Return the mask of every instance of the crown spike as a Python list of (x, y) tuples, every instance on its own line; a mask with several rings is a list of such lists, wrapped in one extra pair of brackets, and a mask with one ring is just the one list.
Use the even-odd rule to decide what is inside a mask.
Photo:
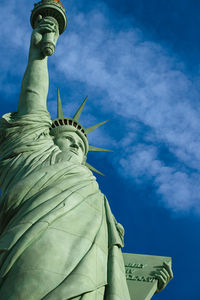
[(89, 127), (90, 128), (85, 129), (86, 134), (88, 134), (97, 129), (97, 128), (101, 126), (107, 122), (108, 122), (108, 120), (103, 122), (102, 122), (93, 126)]
[(103, 176), (105, 176), (105, 175), (96, 169), (88, 163), (86, 161), (85, 166), (86, 166), (91, 170), (94, 172), (95, 172)]
[(111, 150), (106, 149), (93, 146), (89, 146), (89, 150), (88, 151), (104, 152), (114, 152)]
[(64, 118), (63, 115), (62, 105), (61, 100), (59, 88), (57, 90), (57, 118), (62, 119)]
[(88, 95), (84, 100), (83, 102), (74, 116), (73, 119), (74, 120), (78, 122), (83, 109), (88, 98)]

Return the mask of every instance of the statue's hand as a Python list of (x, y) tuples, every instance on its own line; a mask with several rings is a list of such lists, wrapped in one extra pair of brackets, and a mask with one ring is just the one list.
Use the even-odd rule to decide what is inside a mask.
[(36, 22), (36, 27), (33, 31), (32, 35), (31, 40), (30, 54), (40, 52), (40, 53), (43, 57), (46, 56), (43, 52), (42, 54), (42, 49), (44, 42), (44, 41), (51, 40), (51, 41), (56, 47), (56, 43), (59, 36), (59, 30), (57, 22), (55, 22), (53, 18), (49, 17), (42, 18), (42, 17), (40, 14)]
[(171, 266), (171, 264), (167, 262), (164, 262), (162, 267), (161, 267), (154, 272), (154, 276), (158, 281), (157, 293), (158, 292), (159, 292), (165, 288), (169, 281), (173, 278), (173, 274)]

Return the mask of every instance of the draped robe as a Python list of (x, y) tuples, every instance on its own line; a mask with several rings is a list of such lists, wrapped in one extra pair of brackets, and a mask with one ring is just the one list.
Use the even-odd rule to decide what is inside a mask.
[(59, 149), (54, 143), (49, 133), (51, 122), (48, 112), (39, 112), (20, 116), (16, 113), (7, 114), (2, 117), (0, 128), (0, 184), (1, 190), (0, 209), (0, 299), (13, 300), (17, 299), (22, 300), (65, 300), (69, 299), (98, 300), (130, 300), (126, 282), (121, 248), (123, 245), (123, 227), (116, 221), (111, 212), (107, 199), (101, 192), (95, 178), (86, 166), (63, 159), (58, 161)]

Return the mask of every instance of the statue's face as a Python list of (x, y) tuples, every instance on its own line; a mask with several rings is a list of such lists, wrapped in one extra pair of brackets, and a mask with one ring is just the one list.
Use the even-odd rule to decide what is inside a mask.
[(85, 147), (83, 142), (79, 135), (74, 132), (61, 132), (55, 137), (54, 142), (60, 149), (60, 150), (70, 158), (70, 160), (74, 160), (80, 162), (81, 164), (84, 160), (85, 154)]

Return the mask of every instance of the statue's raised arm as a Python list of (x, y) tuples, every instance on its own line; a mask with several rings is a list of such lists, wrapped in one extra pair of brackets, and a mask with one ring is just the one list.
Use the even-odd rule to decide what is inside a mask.
[(51, 17), (47, 17), (43, 18), (40, 14), (37, 18), (36, 28), (33, 31), (31, 38), (29, 54), (28, 63), (24, 76), (22, 83), (20, 96), (18, 110), (18, 114), (25, 114), (38, 111), (45, 110), (47, 109), (46, 103), (48, 91), (49, 83), (48, 67), (47, 64), (48, 56), (45, 56), (42, 50), (43, 42), (44, 39), (47, 34), (51, 34), (55, 45), (59, 36), (59, 30), (58, 25)]

